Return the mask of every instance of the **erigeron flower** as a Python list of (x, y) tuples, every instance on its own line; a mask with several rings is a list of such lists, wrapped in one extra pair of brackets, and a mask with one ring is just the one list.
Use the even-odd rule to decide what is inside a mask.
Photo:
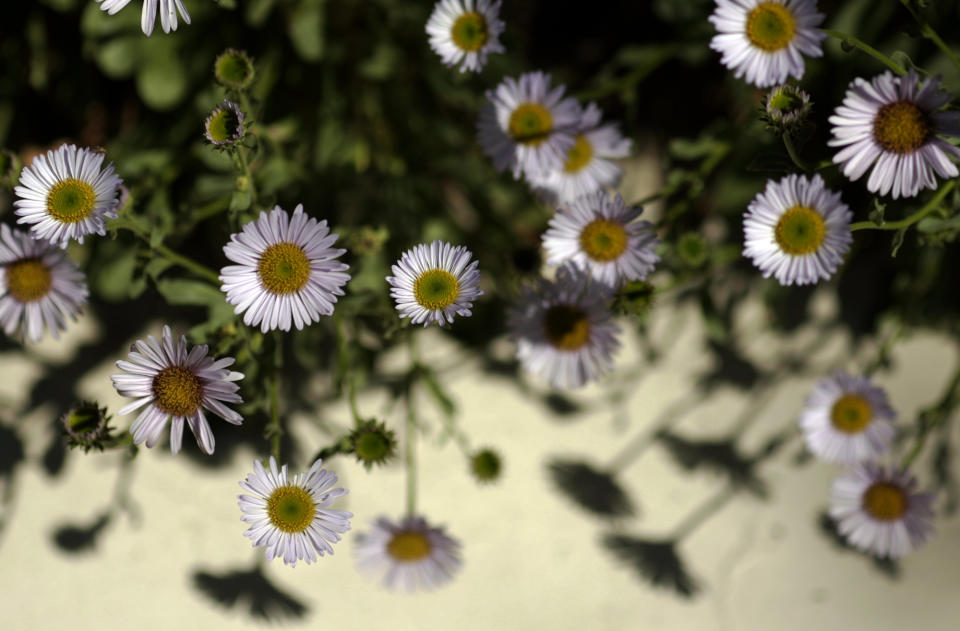
[(523, 174), (533, 181), (543, 178), (552, 170), (562, 168), (568, 152), (575, 144), (574, 135), (580, 120), (580, 107), (574, 98), (563, 98), (565, 86), (551, 88), (549, 75), (538, 71), (521, 75), (519, 79), (507, 78), (493, 90), (486, 93), (489, 102), (481, 110), (478, 122), (478, 139), (485, 153), (491, 157), (497, 170), (511, 169), (517, 179)]
[(570, 265), (566, 265), (558, 270), (556, 281), (541, 279), (536, 286), (524, 288), (509, 313), (508, 322), (511, 337), (517, 343), (517, 357), (526, 371), (542, 378), (555, 388), (566, 389), (577, 388), (600, 377), (612, 368), (614, 352), (618, 346), (617, 335), (620, 329), (611, 321), (612, 315), (608, 307), (611, 298), (610, 289), (603, 284), (590, 280), (587, 274)]
[(119, 204), (118, 195), (122, 180), (115, 174), (112, 162), (101, 169), (105, 154), (67, 144), (39, 156), (21, 172), (19, 184), (14, 190), (18, 198), (14, 203), (19, 224), (29, 224), (31, 233), (36, 239), (44, 239), (65, 248), (69, 240), (75, 239), (82, 244), (85, 235), (94, 234), (105, 235), (105, 219), (116, 217)]
[(338, 296), (345, 295), (342, 288), (349, 280), (348, 265), (335, 260), (347, 251), (332, 247), (339, 235), (330, 233), (326, 220), (318, 222), (304, 213), (302, 205), (297, 205), (292, 215), (277, 205), (269, 214), (262, 212), (257, 220), (245, 224), (223, 249), (227, 259), (239, 264), (222, 267), (220, 278), (227, 302), (235, 306), (235, 313), (245, 313), (243, 321), (248, 326), (260, 326), (262, 332), (277, 329), (289, 331), (292, 323), (298, 330), (318, 320), (321, 315), (331, 315)]
[(928, 78), (921, 85), (913, 69), (905, 76), (896, 76), (888, 71), (868, 81), (858, 77), (851, 83), (842, 103), (828, 121), (833, 125), (830, 146), (843, 147), (833, 158), (834, 163), (843, 165), (843, 173), (852, 180), (857, 180), (873, 166), (867, 184), (868, 191), (885, 195), (890, 193), (893, 198), (915, 196), (923, 189), (937, 187), (936, 174), (943, 178), (954, 178), (960, 173), (951, 158), (960, 158), (960, 150), (937, 136), (941, 134), (960, 137), (960, 112), (937, 111), (951, 100), (951, 96), (940, 90), (938, 78)]
[(594, 103), (590, 103), (583, 112), (574, 139), (574, 143), (566, 153), (562, 166), (550, 171), (543, 177), (532, 181), (535, 187), (546, 191), (557, 198), (560, 203), (569, 203), (580, 197), (618, 184), (623, 174), (622, 169), (610, 160), (629, 156), (632, 144), (631, 140), (623, 137), (615, 123), (601, 124), (602, 112)]
[(815, 0), (716, 0), (716, 9), (709, 18), (718, 32), (710, 42), (710, 48), (722, 54), (721, 62), (739, 78), (745, 76), (746, 81), (759, 87), (767, 87), (784, 83), (790, 75), (800, 80), (805, 70), (803, 55), (814, 58), (822, 56), (821, 41), (827, 36), (818, 28), (825, 16), (818, 12)]
[(19, 328), (22, 337), (32, 342), (38, 342), (47, 330), (55, 340), (66, 326), (66, 319), (75, 320), (88, 296), (88, 291), (84, 275), (73, 262), (68, 259), (65, 251), (45, 240), (34, 239), (27, 233), (11, 229), (4, 224), (0, 226), (0, 325), (9, 337)]
[(896, 416), (889, 404), (886, 392), (881, 388), (873, 385), (868, 377), (839, 374), (818, 381), (807, 400), (799, 421), (804, 434), (807, 446), (812, 453), (827, 461), (852, 465), (856, 463), (876, 459), (887, 451), (895, 433), (893, 422)]
[(169, 420), (171, 421), (170, 442), (171, 451), (175, 454), (181, 449), (184, 421), (188, 424), (202, 450), (209, 455), (214, 452), (215, 440), (203, 410), (208, 410), (231, 424), (242, 425), (242, 417), (223, 403), (241, 403), (242, 399), (237, 393), (239, 388), (234, 382), (244, 378), (242, 373), (226, 370), (235, 360), (230, 357), (215, 360), (208, 356), (208, 345), (201, 345), (190, 348), (184, 335), (175, 345), (169, 326), (163, 326), (160, 342), (150, 335), (146, 341), (137, 340), (131, 348), (128, 361), (116, 361), (117, 368), (125, 372), (111, 375), (113, 384), (119, 395), (136, 399), (120, 409), (118, 414), (123, 415), (144, 407), (130, 428), (135, 444), (145, 443), (150, 449), (159, 442)]
[(349, 493), (345, 488), (332, 488), (339, 478), (333, 473), (321, 468), (322, 460), (316, 460), (307, 472), (289, 478), (286, 463), (279, 470), (275, 458), (270, 456), (268, 472), (258, 460), (254, 460), (254, 471), (238, 484), (251, 495), (244, 494), (238, 495), (238, 503), (243, 513), (242, 520), (251, 525), (243, 534), (250, 539), (255, 547), (264, 547), (266, 559), (282, 558), (285, 564), (295, 566), (299, 559), (309, 564), (328, 553), (333, 555), (332, 543), (339, 542), (341, 534), (349, 530), (352, 513), (328, 508), (333, 500)]
[(764, 110), (765, 120), (778, 131), (782, 132), (791, 130), (806, 120), (812, 108), (809, 94), (803, 90), (791, 85), (781, 85), (770, 90), (764, 101)]
[[(144, 34), (150, 37), (159, 11), (161, 23), (164, 33), (177, 30), (178, 24), (177, 11), (186, 24), (190, 25), (190, 16), (181, 0), (143, 0), (141, 19), (141, 27)], [(127, 5), (131, 0), (96, 0), (101, 6), (101, 10), (106, 11), (111, 15), (115, 14)]]
[(221, 104), (216, 106), (204, 122), (204, 133), (206, 140), (215, 146), (221, 148), (232, 147), (241, 141), (244, 136), (244, 114), (237, 104), (225, 99)]
[(252, 85), (255, 75), (255, 66), (252, 58), (245, 51), (228, 48), (214, 60), (214, 76), (217, 82), (230, 90), (245, 90)]
[(757, 195), (749, 205), (744, 217), (745, 244), (743, 252), (763, 273), (764, 278), (774, 276), (781, 285), (810, 284), (832, 277), (849, 249), (852, 238), (850, 224), (853, 214), (840, 199), (840, 195), (825, 188), (824, 182), (819, 174), (810, 179), (793, 173), (778, 181), (768, 181), (764, 192)]
[(413, 324), (452, 324), (455, 315), (470, 316), (473, 301), (484, 293), (478, 286), (480, 276), (477, 261), (472, 261), (472, 253), (463, 246), (453, 246), (443, 241), (436, 240), (429, 244), (420, 244), (405, 252), (391, 269), (394, 275), (386, 278), (391, 287), (390, 293), (402, 318), (409, 318)]
[(385, 517), (380, 517), (373, 524), (370, 532), (356, 534), (355, 554), (358, 566), (369, 574), (383, 574), (382, 584), (389, 589), (409, 592), (420, 588), (432, 589), (450, 581), (461, 566), (459, 542), (445, 534), (444, 529), (430, 526), (422, 515), (407, 516), (396, 524)]
[(893, 469), (889, 471), (881, 466), (866, 464), (855, 468), (837, 478), (833, 483), (830, 516), (836, 520), (839, 531), (851, 545), (879, 557), (898, 558), (917, 548), (932, 536), (933, 496), (929, 493), (916, 491), (917, 481), (907, 470)]
[(627, 207), (619, 194), (610, 197), (603, 191), (581, 197), (566, 207), (558, 208), (543, 236), (543, 245), (547, 255), (547, 264), (560, 265), (569, 261), (580, 269), (587, 270), (594, 279), (613, 289), (630, 280), (644, 280), (661, 258), (654, 251), (659, 242), (650, 222), (638, 220), (643, 207)]
[(501, 53), (505, 51), (498, 39), (504, 28), (504, 24), (498, 17), (501, 1), (497, 0), (440, 0), (436, 5), (426, 25), (430, 45), (443, 59), (444, 64), (451, 66), (461, 63), (460, 71), (479, 71), (486, 62), (487, 55), (491, 53)]

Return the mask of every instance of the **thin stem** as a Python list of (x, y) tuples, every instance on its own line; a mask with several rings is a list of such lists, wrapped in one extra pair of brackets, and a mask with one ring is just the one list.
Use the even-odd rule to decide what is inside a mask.
[(176, 252), (161, 243), (155, 247), (155, 250), (170, 262), (189, 270), (213, 283), (219, 287), (220, 283), (219, 275), (211, 269), (187, 257)]
[(406, 486), (407, 514), (411, 517), (415, 515), (416, 509), (417, 478), (415, 445), (417, 437), (416, 432), (414, 383), (411, 379), (405, 394), (406, 400), (406, 414), (404, 426)]
[(782, 139), (787, 152), (790, 158), (797, 167), (806, 172), (809, 173), (813, 170), (809, 164), (800, 157), (794, 145), (790, 132), (784, 132), (782, 135)]
[(274, 337), (274, 372), (273, 377), (270, 381), (270, 407), (271, 419), (267, 429), (267, 435), (271, 438), (272, 444), (271, 450), (274, 458), (280, 461), (281, 439), (284, 432), (280, 421), (279, 404), (279, 394), (281, 375), (283, 364), (283, 356), (282, 339), (280, 331), (276, 331)]
[(853, 36), (837, 31), (829, 29), (821, 29), (824, 33), (831, 37), (850, 44), (878, 60), (899, 75), (906, 75), (908, 71), (898, 64), (890, 58), (864, 42)]
[(952, 180), (941, 186), (934, 197), (924, 205), (921, 209), (905, 218), (900, 220), (878, 224), (872, 221), (864, 221), (851, 224), (851, 230), (854, 231), (867, 229), (888, 230), (898, 230), (906, 228), (918, 222), (926, 216), (938, 209), (940, 204), (943, 200), (956, 186), (956, 180)]
[(932, 406), (921, 410), (918, 416), (919, 430), (914, 439), (914, 444), (902, 462), (902, 468), (907, 469), (920, 454), (925, 446), (927, 438), (931, 431), (942, 425), (949, 419), (960, 403), (960, 367), (958, 367), (939, 401)]
[(928, 22), (920, 17), (913, 9), (908, 0), (901, 0), (901, 4), (909, 11), (914, 19), (921, 26), (921, 34), (932, 42), (943, 51), (954, 65), (960, 68), (960, 59), (949, 47)]

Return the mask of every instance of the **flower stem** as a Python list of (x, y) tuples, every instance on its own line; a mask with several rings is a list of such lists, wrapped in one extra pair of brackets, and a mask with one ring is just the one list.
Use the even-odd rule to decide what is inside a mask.
[(274, 373), (270, 383), (270, 410), (271, 418), (266, 433), (271, 439), (271, 453), (279, 462), (280, 458), (281, 441), (284, 431), (281, 424), (279, 409), (279, 392), (283, 360), (283, 354), (282, 339), (280, 331), (275, 331), (274, 340)]
[(406, 414), (404, 426), (405, 456), (405, 464), (407, 487), (407, 510), (408, 516), (413, 517), (416, 513), (417, 473), (416, 466), (416, 453), (415, 449), (417, 437), (416, 424), (415, 389), (420, 369), (419, 364), (419, 356), (414, 331), (410, 331), (408, 337), (409, 348), (411, 360), (411, 369), (407, 382), (405, 392)]
[(899, 75), (906, 75), (908, 71), (890, 58), (864, 42), (853, 36), (844, 33), (829, 29), (821, 29), (824, 33), (843, 42), (846, 42), (873, 57), (885, 65)]
[(940, 204), (943, 200), (956, 186), (956, 181), (954, 180), (946, 183), (939, 189), (934, 197), (924, 205), (921, 209), (905, 218), (900, 220), (878, 224), (872, 221), (864, 221), (851, 224), (851, 230), (854, 231), (866, 229), (889, 230), (898, 230), (906, 228), (918, 222), (923, 218), (938, 209)]
[(220, 286), (220, 282), (219, 275), (213, 270), (191, 259), (176, 252), (161, 243), (155, 247), (155, 250), (170, 262), (189, 270), (202, 277), (208, 280), (218, 287)]
[(782, 135), (782, 139), (787, 152), (790, 158), (796, 166), (805, 172), (809, 173), (813, 170), (810, 165), (799, 156), (794, 145), (790, 132), (784, 132)]
[(960, 366), (955, 371), (953, 376), (938, 402), (920, 411), (917, 420), (920, 429), (915, 436), (913, 446), (903, 460), (901, 465), (902, 469), (907, 469), (922, 452), (928, 436), (932, 430), (942, 425), (949, 420), (953, 413), (960, 405)]
[(944, 53), (957, 68), (960, 68), (960, 58), (949, 47), (930, 24), (916, 13), (910, 4), (909, 0), (901, 0), (901, 4), (909, 11), (914, 19), (921, 26), (921, 35), (930, 40)]

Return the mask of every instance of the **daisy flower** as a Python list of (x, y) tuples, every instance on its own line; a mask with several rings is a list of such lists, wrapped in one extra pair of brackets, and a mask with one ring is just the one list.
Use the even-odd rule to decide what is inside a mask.
[(278, 470), (276, 459), (271, 455), (268, 472), (259, 461), (254, 460), (254, 471), (238, 484), (251, 495), (243, 494), (238, 496), (238, 503), (243, 513), (242, 520), (252, 525), (243, 533), (258, 547), (264, 547), (267, 560), (282, 557), (285, 564), (295, 566), (298, 559), (310, 564), (327, 553), (334, 554), (332, 544), (341, 540), (340, 534), (349, 530), (352, 513), (327, 508), (333, 500), (348, 493), (344, 488), (332, 488), (338, 481), (337, 475), (321, 468), (322, 460), (317, 459), (306, 473), (298, 474), (289, 479), (287, 464)]
[(806, 443), (811, 452), (827, 461), (846, 464), (852, 464), (874, 459), (887, 451), (895, 433), (893, 422), (896, 414), (889, 404), (886, 392), (881, 388), (873, 385), (868, 377), (839, 374), (817, 382), (800, 416), (800, 424), (805, 436)]
[(955, 178), (958, 174), (957, 166), (948, 158), (960, 158), (960, 150), (936, 135), (960, 136), (960, 112), (936, 111), (951, 100), (951, 96), (940, 90), (938, 78), (929, 78), (919, 85), (916, 73), (911, 69), (906, 77), (895, 76), (889, 71), (868, 81), (858, 77), (850, 84), (842, 104), (828, 120), (833, 125), (830, 146), (843, 147), (833, 158), (833, 163), (842, 164), (844, 174), (852, 180), (857, 180), (872, 166), (867, 185), (868, 191), (884, 195), (891, 193), (893, 198), (916, 196), (921, 189), (937, 187), (935, 173), (944, 178)]
[(653, 249), (659, 244), (651, 223), (644, 221), (636, 221), (642, 212), (642, 207), (627, 207), (618, 193), (612, 198), (602, 191), (579, 198), (566, 208), (558, 208), (543, 236), (543, 246), (546, 251), (548, 264), (559, 265), (569, 261), (580, 269), (588, 270), (592, 278), (614, 289), (626, 281), (645, 279), (660, 259)]
[[(158, 11), (160, 15), (161, 25), (164, 33), (177, 30), (178, 24), (177, 11), (186, 24), (190, 25), (190, 17), (181, 0), (143, 0), (141, 19), (141, 27), (144, 34), (150, 36), (153, 30)], [(130, 0), (96, 0), (101, 5), (100, 9), (107, 12), (112, 16), (129, 4)]]
[(525, 288), (509, 312), (508, 321), (511, 337), (517, 342), (517, 356), (526, 371), (541, 377), (554, 387), (564, 389), (577, 388), (609, 371), (613, 364), (612, 356), (618, 345), (617, 336), (619, 329), (611, 320), (611, 313), (607, 307), (611, 297), (609, 288), (599, 283), (589, 281), (585, 273), (567, 265), (558, 270), (556, 282), (541, 278), (537, 286)]
[(170, 438), (171, 451), (175, 454), (181, 449), (184, 421), (188, 424), (202, 450), (209, 455), (214, 452), (215, 440), (204, 413), (205, 408), (233, 425), (242, 425), (242, 417), (223, 403), (241, 403), (242, 399), (237, 393), (239, 388), (234, 382), (243, 378), (244, 374), (226, 370), (235, 360), (231, 357), (215, 360), (208, 356), (208, 345), (190, 347), (184, 335), (175, 346), (169, 326), (163, 326), (160, 342), (148, 335), (148, 341), (137, 340), (131, 348), (128, 361), (116, 361), (117, 368), (126, 372), (110, 375), (114, 387), (120, 395), (136, 399), (117, 411), (121, 416), (145, 406), (130, 428), (135, 444), (145, 443), (150, 449), (158, 443), (166, 427), (167, 421), (172, 419)]
[(490, 102), (481, 109), (478, 125), (478, 139), (485, 153), (491, 157), (497, 170), (512, 169), (515, 179), (524, 174), (532, 180), (545, 177), (548, 172), (562, 167), (568, 152), (575, 144), (574, 134), (580, 121), (580, 106), (574, 98), (562, 98), (566, 86), (550, 87), (550, 75), (538, 71), (521, 75), (519, 79), (507, 78), (492, 91), (485, 94)]
[(450, 581), (461, 565), (459, 542), (445, 534), (443, 528), (431, 527), (423, 517), (414, 515), (406, 517), (395, 524), (385, 517), (378, 518), (372, 525), (370, 533), (358, 533), (356, 539), (355, 554), (359, 568), (371, 574), (383, 574), (383, 585), (389, 589), (409, 592), (418, 588), (431, 589)]
[(594, 103), (590, 103), (583, 112), (578, 129), (574, 137), (574, 143), (567, 152), (561, 167), (550, 171), (542, 178), (532, 182), (536, 187), (541, 188), (556, 196), (561, 203), (571, 202), (581, 196), (618, 185), (623, 173), (619, 166), (609, 160), (613, 158), (623, 158), (629, 155), (632, 143), (620, 133), (616, 124), (600, 125), (602, 112)]
[(816, 58), (822, 56), (821, 42), (826, 36), (818, 27), (826, 17), (818, 12), (815, 0), (717, 0), (715, 12), (708, 18), (719, 32), (710, 41), (710, 48), (722, 54), (721, 62), (739, 78), (745, 75), (746, 81), (759, 87), (767, 87), (784, 83), (790, 75), (800, 80), (805, 68), (803, 55)]
[(501, 0), (439, 0), (425, 26), (431, 48), (441, 56), (445, 65), (452, 66), (461, 62), (460, 71), (479, 71), (486, 62), (487, 55), (491, 53), (501, 53), (505, 51), (498, 39), (504, 28), (504, 23), (498, 19)]
[(257, 220), (245, 224), (240, 233), (231, 235), (231, 241), (223, 249), (227, 259), (239, 264), (222, 267), (220, 278), (227, 302), (235, 306), (235, 313), (245, 313), (243, 322), (249, 326), (260, 326), (262, 332), (277, 329), (289, 331), (292, 323), (298, 330), (318, 320), (320, 315), (331, 315), (338, 296), (344, 295), (342, 288), (349, 280), (346, 264), (336, 261), (346, 250), (332, 247), (339, 235), (330, 233), (326, 220), (318, 222), (304, 213), (302, 205), (297, 205), (292, 216), (277, 205), (269, 214), (262, 212)]
[(118, 195), (122, 180), (115, 174), (112, 162), (102, 169), (104, 154), (67, 144), (37, 157), (21, 172), (19, 184), (14, 190), (19, 199), (14, 202), (19, 224), (29, 224), (32, 235), (38, 239), (45, 239), (62, 247), (72, 238), (82, 243), (85, 235), (96, 233), (102, 236), (105, 232), (105, 218), (116, 218), (119, 205)]
[(933, 496), (929, 493), (915, 491), (916, 479), (905, 470), (887, 470), (880, 466), (868, 464), (857, 467), (836, 479), (833, 484), (830, 514), (837, 522), (838, 528), (850, 544), (877, 557), (898, 558), (921, 545), (932, 536)]
[(7, 335), (12, 335), (19, 328), (23, 337), (37, 343), (43, 336), (45, 329), (55, 340), (66, 325), (66, 317), (75, 320), (88, 296), (84, 275), (73, 262), (67, 259), (65, 251), (44, 240), (36, 240), (26, 233), (11, 229), (4, 224), (0, 226), (0, 324)]
[(743, 252), (763, 273), (764, 278), (774, 276), (781, 285), (811, 284), (828, 279), (835, 273), (852, 241), (851, 223), (852, 213), (840, 199), (840, 195), (825, 188), (824, 182), (819, 174), (810, 179), (794, 174), (777, 181), (768, 181), (764, 192), (757, 195), (749, 205), (744, 217), (745, 244)]
[(444, 241), (436, 240), (429, 245), (421, 244), (404, 253), (396, 264), (391, 267), (394, 276), (386, 277), (387, 282), (391, 285), (390, 293), (402, 318), (409, 318), (413, 324), (423, 323), (424, 327), (435, 322), (439, 325), (452, 324), (455, 314), (466, 317), (471, 315), (472, 301), (484, 293), (478, 286), (480, 274), (477, 270), (478, 261), (471, 261), (472, 253), (463, 246), (452, 246)]

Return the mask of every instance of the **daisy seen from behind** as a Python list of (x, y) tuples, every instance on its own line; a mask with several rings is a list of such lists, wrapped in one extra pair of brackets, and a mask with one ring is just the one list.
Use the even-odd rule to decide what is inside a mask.
[(0, 325), (9, 337), (19, 329), (22, 337), (32, 342), (39, 342), (47, 330), (54, 339), (59, 338), (59, 331), (66, 329), (66, 319), (75, 320), (88, 296), (88, 290), (84, 275), (73, 262), (68, 259), (64, 250), (45, 240), (34, 239), (27, 233), (12, 229), (4, 224), (0, 226)]
[(117, 217), (122, 179), (115, 174), (113, 164), (102, 167), (105, 154), (69, 144), (65, 144), (56, 149), (35, 157), (31, 164), (23, 169), (15, 193), (18, 198), (14, 203), (19, 224), (29, 224), (31, 233), (36, 239), (44, 239), (65, 248), (71, 238), (82, 243), (85, 235), (94, 234), (105, 235), (105, 219)]
[(828, 145), (841, 148), (835, 155), (832, 162), (842, 165), (843, 172), (850, 180), (857, 180), (872, 167), (867, 183), (868, 191), (882, 195), (891, 194), (893, 198), (916, 196), (921, 190), (937, 188), (936, 174), (943, 178), (955, 178), (960, 172), (951, 158), (960, 158), (960, 150), (937, 135), (960, 136), (960, 112), (937, 111), (951, 100), (950, 95), (940, 90), (938, 78), (928, 78), (921, 84), (913, 69), (905, 76), (896, 76), (888, 71), (868, 81), (859, 77), (850, 83), (842, 104), (828, 120), (832, 125), (832, 137)]
[(537, 285), (524, 288), (508, 314), (509, 333), (517, 345), (517, 357), (526, 372), (539, 376), (555, 388), (564, 389), (578, 388), (608, 372), (613, 366), (613, 354), (619, 344), (617, 338), (619, 327), (612, 322), (612, 314), (608, 307), (611, 297), (611, 289), (598, 282), (592, 282), (586, 273), (570, 265), (565, 265), (558, 270), (556, 281), (540, 279)]
[(401, 318), (409, 318), (413, 324), (452, 324), (455, 315), (466, 317), (471, 315), (472, 302), (484, 293), (478, 286), (480, 275), (477, 269), (478, 262), (472, 260), (472, 254), (465, 246), (454, 246), (439, 239), (429, 244), (420, 244), (405, 252), (391, 269), (394, 275), (385, 278), (391, 286), (390, 294), (395, 302)]
[(611, 198), (604, 191), (584, 196), (565, 207), (558, 208), (543, 236), (543, 243), (549, 265), (560, 265), (569, 261), (580, 269), (588, 271), (593, 278), (614, 290), (627, 281), (645, 279), (660, 259), (654, 250), (659, 243), (650, 221), (638, 221), (643, 207), (627, 207), (618, 193)]
[(450, 581), (461, 566), (460, 543), (446, 534), (443, 528), (430, 526), (424, 517), (416, 515), (406, 517), (395, 523), (385, 517), (380, 517), (373, 523), (370, 531), (356, 535), (355, 556), (360, 569), (371, 574), (382, 574), (382, 584), (390, 590), (410, 592), (420, 588), (432, 589)]
[[(143, 0), (141, 16), (141, 29), (145, 35), (150, 36), (153, 30), (158, 12), (164, 33), (177, 30), (178, 26), (177, 11), (186, 24), (190, 25), (190, 16), (181, 0)], [(129, 4), (130, 0), (95, 0), (101, 4), (101, 9), (112, 16)]]
[(807, 400), (799, 420), (808, 449), (817, 456), (826, 461), (850, 465), (875, 459), (887, 451), (895, 434), (894, 421), (896, 414), (889, 404), (887, 394), (883, 389), (872, 384), (869, 377), (838, 374), (818, 381)]
[(562, 167), (567, 153), (575, 144), (574, 135), (580, 120), (580, 105), (571, 97), (563, 98), (565, 86), (551, 87), (550, 75), (538, 71), (521, 75), (518, 79), (508, 78), (486, 94), (489, 101), (481, 110), (478, 122), (478, 139), (485, 153), (491, 157), (497, 170), (511, 170), (516, 179), (525, 174), (532, 182), (542, 178), (552, 170)]
[(813, 284), (831, 278), (841, 263), (852, 242), (851, 221), (853, 212), (841, 201), (840, 194), (826, 189), (822, 177), (816, 174), (811, 180), (804, 176), (791, 174), (778, 181), (768, 181), (764, 192), (757, 195), (749, 205), (743, 221), (745, 240), (743, 253), (763, 272), (764, 279), (774, 276), (781, 285), (796, 285)]
[(338, 542), (341, 534), (349, 530), (352, 513), (328, 508), (335, 499), (349, 493), (345, 488), (333, 488), (339, 479), (335, 474), (323, 469), (321, 459), (316, 460), (307, 472), (289, 477), (286, 463), (279, 470), (275, 459), (272, 455), (269, 460), (269, 472), (258, 460), (254, 460), (254, 471), (238, 484), (249, 494), (238, 495), (238, 503), (242, 512), (242, 520), (250, 524), (244, 535), (252, 541), (253, 546), (265, 548), (266, 559), (282, 558), (285, 564), (295, 566), (299, 559), (309, 564), (328, 553), (333, 554), (332, 544)]
[(839, 531), (852, 546), (881, 558), (898, 558), (917, 548), (932, 536), (933, 496), (929, 493), (916, 491), (917, 481), (907, 470), (888, 469), (874, 464), (858, 465), (838, 478), (833, 483), (830, 515), (836, 521)]
[(303, 213), (303, 205), (297, 205), (292, 215), (278, 206), (269, 213), (261, 212), (259, 218), (244, 225), (239, 233), (231, 235), (230, 241), (223, 249), (227, 258), (238, 264), (222, 267), (220, 278), (227, 302), (235, 306), (235, 314), (244, 313), (243, 322), (249, 326), (260, 326), (262, 332), (277, 329), (289, 332), (291, 324), (299, 329), (319, 320), (320, 315), (331, 315), (338, 296), (344, 295), (343, 286), (349, 281), (348, 266), (336, 260), (347, 250), (332, 247), (338, 238), (338, 234), (331, 234), (325, 220), (319, 222)]
[(164, 433), (168, 420), (171, 421), (170, 440), (171, 451), (175, 454), (181, 449), (184, 421), (189, 427), (203, 452), (210, 455), (214, 452), (215, 440), (204, 410), (212, 412), (229, 423), (236, 425), (242, 424), (242, 417), (224, 403), (242, 403), (237, 382), (245, 375), (226, 369), (235, 362), (232, 357), (217, 359), (208, 356), (208, 345), (190, 347), (184, 335), (175, 343), (169, 326), (164, 325), (160, 342), (151, 335), (146, 341), (137, 340), (132, 346), (127, 360), (116, 361), (117, 367), (124, 372), (111, 375), (114, 387), (120, 395), (136, 399), (117, 411), (122, 416), (143, 407), (130, 429), (135, 445), (145, 443), (150, 449), (156, 445)]
[(716, 9), (709, 19), (718, 32), (711, 40), (710, 48), (722, 54), (721, 62), (734, 73), (736, 78), (745, 77), (746, 81), (759, 87), (768, 87), (784, 83), (790, 75), (800, 80), (805, 69), (804, 56), (816, 58), (822, 56), (821, 42), (826, 36), (818, 27), (826, 17), (818, 12), (815, 0), (716, 0)]
[(460, 63), (460, 71), (479, 71), (486, 62), (487, 55), (491, 53), (501, 53), (505, 51), (498, 38), (504, 29), (504, 23), (498, 17), (501, 1), (497, 0), (439, 0), (425, 26), (431, 48), (440, 55), (447, 66), (452, 66)]
[(632, 141), (622, 135), (615, 123), (601, 124), (602, 112), (594, 103), (590, 103), (583, 112), (577, 131), (574, 136), (574, 144), (568, 149), (561, 167), (551, 170), (543, 177), (533, 182), (535, 186), (552, 194), (562, 203), (569, 203), (580, 197), (618, 184), (624, 171), (610, 159), (626, 158), (631, 151)]

